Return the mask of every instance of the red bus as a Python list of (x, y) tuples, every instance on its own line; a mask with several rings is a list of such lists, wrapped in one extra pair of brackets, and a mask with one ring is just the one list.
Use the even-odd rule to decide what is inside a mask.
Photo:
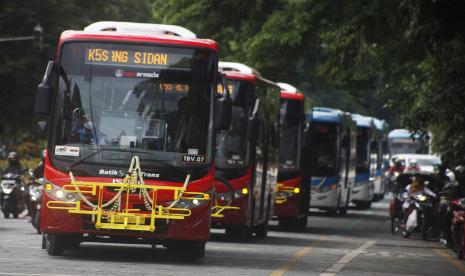
[(243, 64), (228, 62), (219, 62), (219, 69), (226, 74), (233, 104), (232, 123), (230, 129), (217, 133), (215, 165), (216, 189), (218, 195), (217, 204), (213, 210), (213, 228), (226, 228), (226, 235), (233, 240), (244, 241), (254, 233), (259, 237), (263, 237), (267, 235), (268, 222), (272, 215), (273, 193), (277, 179), (278, 145), (277, 129), (278, 116), (273, 114), (278, 114), (279, 106), (279, 86), (261, 77), (259, 73)]
[(44, 187), (40, 228), (43, 233), (43, 246), (50, 255), (61, 255), (65, 250), (78, 248), (81, 242), (113, 242), (159, 244), (165, 245), (170, 253), (191, 257), (203, 257), (206, 242), (209, 238), (214, 191), (214, 145), (216, 129), (230, 129), (231, 103), (228, 97), (218, 98), (216, 88), (221, 76), (218, 72), (218, 47), (215, 41), (157, 34), (116, 31), (110, 28), (106, 31), (64, 31), (60, 37), (56, 61), (49, 62), (43, 81), (38, 87), (35, 112), (47, 118), (48, 153), (45, 162), (45, 176), (47, 183)]
[(296, 88), (291, 85), (284, 83), (278, 83), (281, 89), (280, 98), (280, 144), (279, 167), (278, 182), (275, 201), (274, 215), (278, 218), (280, 227), (306, 228), (309, 206), (309, 189), (305, 179), (309, 177), (302, 170), (305, 166), (301, 166), (303, 132), (306, 126), (305, 112), (310, 109), (309, 103), (306, 106), (306, 99), (304, 95), (298, 92)]

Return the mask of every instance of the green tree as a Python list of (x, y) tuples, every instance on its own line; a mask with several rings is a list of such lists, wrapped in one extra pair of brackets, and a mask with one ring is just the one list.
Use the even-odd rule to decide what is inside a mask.
[(92, 22), (104, 20), (137, 21), (151, 21), (151, 2), (144, 0), (135, 1), (125, 0), (114, 0), (110, 1), (98, 0), (91, 1), (65, 0), (37, 0), (23, 1), (0, 1), (0, 37), (11, 37), (32, 35), (32, 29), (39, 22), (43, 28), (43, 42), (32, 41), (12, 42), (0, 43), (0, 98), (0, 139), (7, 144), (16, 144), (22, 141), (34, 139), (35, 119), (33, 115), (34, 100), (36, 88), (42, 77), (48, 60), (55, 59), (58, 40), (61, 32), (68, 29), (80, 30)]

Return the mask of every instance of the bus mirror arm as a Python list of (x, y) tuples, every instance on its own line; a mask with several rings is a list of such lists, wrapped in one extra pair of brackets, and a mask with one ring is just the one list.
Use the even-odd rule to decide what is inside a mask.
[(303, 133), (302, 146), (304, 149), (309, 149), (311, 146), (311, 137), (310, 128), (308, 126), (304, 129)]
[(248, 118), (247, 123), (247, 140), (252, 142), (256, 142), (257, 138), (258, 140), (259, 126), (259, 122), (258, 118), (256, 115), (256, 114), (251, 117)]
[(56, 74), (55, 65), (57, 64), (53, 61), (49, 61), (44, 77), (41, 83), (38, 85), (37, 90), (35, 105), (34, 114), (39, 115), (48, 116), (50, 113), (50, 103), (52, 96), (52, 90), (51, 86), (52, 80)]
[(231, 125), (232, 115), (232, 103), (229, 91), (228, 90), (227, 80), (225, 76), (221, 74), (221, 78), (224, 94), (223, 92), (223, 96), (217, 99), (215, 108), (216, 116), (215, 115), (216, 121), (216, 130), (229, 130)]
[(247, 133), (246, 133), (248, 141), (255, 142), (258, 140), (259, 132), (259, 127), (258, 111), (260, 103), (260, 99), (256, 99), (254, 105), (252, 112), (252, 115), (248, 118), (247, 123), (246, 129)]

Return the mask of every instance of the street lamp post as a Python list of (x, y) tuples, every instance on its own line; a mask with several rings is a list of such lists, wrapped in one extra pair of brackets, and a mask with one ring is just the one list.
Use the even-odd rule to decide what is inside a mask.
[(42, 41), (43, 28), (39, 25), (41, 24), (37, 24), (33, 29), (33, 34), (32, 36), (28, 36), (10, 37), (0, 38), (0, 42), (12, 42), (16, 41), (35, 40)]

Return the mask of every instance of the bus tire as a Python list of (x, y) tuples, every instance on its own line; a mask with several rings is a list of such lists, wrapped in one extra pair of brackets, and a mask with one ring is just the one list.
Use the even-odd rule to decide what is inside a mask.
[(259, 238), (263, 238), (267, 237), (268, 229), (268, 221), (267, 221), (262, 224), (257, 226), (256, 225), (255, 231), (256, 237)]
[(306, 228), (308, 221), (308, 217), (306, 214), (301, 217), (296, 219), (296, 227), (298, 230), (302, 230)]
[(48, 254), (52, 256), (62, 256), (64, 252), (66, 249), (66, 240), (65, 236), (61, 235), (53, 234), (47, 234), (46, 237), (46, 249)]
[(348, 206), (344, 206), (346, 207), (341, 207), (339, 210), (339, 214), (342, 215), (346, 215), (348, 211)]
[(252, 236), (252, 232), (248, 226), (244, 225), (236, 225), (234, 226), (230, 226), (226, 227), (226, 229), (225, 233), (227, 238), (232, 241), (244, 242), (248, 240)]
[(204, 258), (205, 254), (205, 241), (199, 241), (177, 240), (170, 240), (167, 244), (168, 255), (173, 258), (179, 258), (182, 260), (186, 260), (190, 261), (199, 259), (200, 258)]

